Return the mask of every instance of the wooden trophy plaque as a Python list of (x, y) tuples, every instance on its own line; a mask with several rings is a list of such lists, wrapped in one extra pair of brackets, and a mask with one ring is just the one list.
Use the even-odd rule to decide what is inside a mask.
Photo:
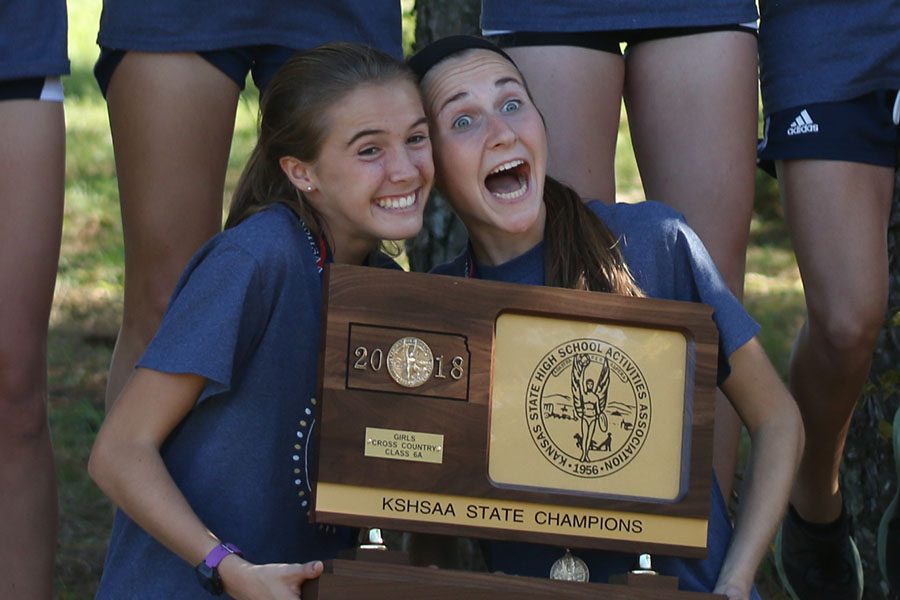
[[(323, 523), (556, 545), (561, 550), (598, 549), (692, 557), (705, 557), (710, 503), (713, 407), (717, 365), (717, 332), (707, 305), (337, 265), (330, 265), (326, 275), (317, 434), (319, 470), (313, 499), (313, 520)], [(304, 585), (303, 598), (345, 598), (364, 592), (367, 598), (457, 598), (462, 590), (467, 598), (545, 597), (562, 598), (708, 598), (712, 595), (678, 591), (675, 578), (658, 576), (626, 577), (626, 585), (581, 583), (342, 560), (327, 561), (325, 575)]]

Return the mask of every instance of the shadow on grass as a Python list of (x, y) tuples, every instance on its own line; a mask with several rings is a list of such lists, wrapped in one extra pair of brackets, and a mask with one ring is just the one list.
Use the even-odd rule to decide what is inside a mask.
[[(49, 397), (51, 430), (53, 435), (60, 509), (60, 526), (54, 589), (57, 600), (81, 600), (93, 597), (102, 567), (111, 525), (112, 511), (110, 503), (90, 479), (87, 472), (87, 461), (92, 444), (104, 416), (103, 402), (108, 364), (114, 340), (108, 336), (99, 338), (86, 331), (82, 318), (70, 316), (64, 306), (49, 333)], [(83, 306), (86, 312), (109, 311), (109, 306)]]
[(758, 225), (752, 229), (750, 234), (749, 245), (768, 248), (773, 248), (793, 252), (791, 242), (782, 219), (766, 219), (758, 221)]

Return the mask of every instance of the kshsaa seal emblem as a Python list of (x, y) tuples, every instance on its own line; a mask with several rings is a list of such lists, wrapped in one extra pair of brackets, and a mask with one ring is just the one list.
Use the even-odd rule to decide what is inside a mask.
[(387, 367), (390, 377), (399, 385), (409, 388), (415, 388), (425, 383), (431, 377), (434, 367), (434, 359), (433, 354), (428, 344), (419, 338), (411, 336), (398, 339), (390, 348), (387, 355)]
[(571, 475), (584, 478), (600, 478), (619, 471), (639, 454), (647, 438), (651, 420), (651, 397), (648, 385), (637, 363), (621, 349), (604, 341), (593, 339), (574, 339), (556, 346), (539, 361), (530, 378), (526, 395), (526, 419), (533, 442), (544, 457), (557, 468)]

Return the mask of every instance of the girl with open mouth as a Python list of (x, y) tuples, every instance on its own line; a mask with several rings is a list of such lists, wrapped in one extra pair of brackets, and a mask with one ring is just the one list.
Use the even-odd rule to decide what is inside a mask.
[[(469, 231), (470, 244), (466, 251), (450, 263), (435, 268), (434, 273), (536, 285), (545, 285), (706, 303), (712, 306), (720, 335), (719, 384), (745, 422), (754, 444), (734, 531), (717, 484), (713, 483), (707, 559), (658, 558), (653, 565), (660, 573), (679, 577), (682, 589), (722, 593), (732, 600), (758, 597), (752, 582), (783, 513), (803, 442), (802, 427), (796, 406), (755, 337), (759, 328), (726, 287), (701, 242), (678, 213), (658, 203), (604, 205), (596, 201), (584, 203), (575, 192), (546, 175), (548, 155), (545, 125), (515, 64), (502, 50), (480, 38), (454, 35), (427, 46), (409, 61), (419, 78), (430, 122), (437, 183)], [(488, 567), (505, 573), (546, 577), (560, 549), (530, 544), (493, 542), (484, 545)], [(587, 563), (592, 581), (604, 582), (611, 575), (632, 569), (633, 556), (614, 552), (584, 551), (578, 554)]]

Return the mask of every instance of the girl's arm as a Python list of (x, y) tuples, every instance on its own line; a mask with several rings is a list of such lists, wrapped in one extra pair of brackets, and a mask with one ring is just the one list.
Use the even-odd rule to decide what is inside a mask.
[(726, 594), (732, 600), (748, 598), (757, 569), (767, 550), (785, 510), (804, 442), (801, 417), (795, 402), (771, 364), (757, 339), (753, 338), (730, 356), (731, 374), (721, 387), (746, 425), (752, 442), (750, 459), (745, 479), (733, 538), (715, 588), (715, 592)]
[[(101, 427), (90, 456), (89, 473), (105, 494), (149, 534), (192, 566), (199, 564), (220, 541), (198, 518), (171, 477), (158, 451), (167, 437), (192, 409), (205, 384), (205, 378), (189, 374), (173, 374), (138, 368), (127, 383), (121, 395)], [(227, 592), (236, 599), (297, 599), (302, 581), (319, 576), (322, 563), (254, 565), (236, 555), (229, 555), (220, 563), (219, 572)], [(222, 540), (239, 544), (241, 540)], [(247, 518), (245, 514), (234, 518)]]

